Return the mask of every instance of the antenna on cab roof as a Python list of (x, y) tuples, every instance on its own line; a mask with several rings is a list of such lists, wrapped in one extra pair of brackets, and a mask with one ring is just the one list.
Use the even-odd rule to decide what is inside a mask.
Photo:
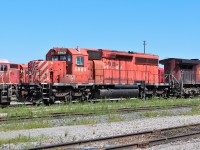
[(147, 43), (146, 45), (146, 41), (143, 41), (144, 49), (144, 53), (145, 55), (145, 50)]
[(79, 53), (80, 51), (80, 49), (78, 45), (76, 49)]

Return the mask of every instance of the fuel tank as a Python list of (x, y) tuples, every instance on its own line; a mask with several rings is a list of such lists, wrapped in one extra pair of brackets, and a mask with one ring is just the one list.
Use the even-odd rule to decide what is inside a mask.
[(121, 97), (126, 98), (131, 98), (138, 97), (139, 91), (139, 89), (101, 89), (97, 91), (96, 94), (96, 98), (123, 98)]
[(138, 85), (115, 85), (115, 89), (138, 89)]

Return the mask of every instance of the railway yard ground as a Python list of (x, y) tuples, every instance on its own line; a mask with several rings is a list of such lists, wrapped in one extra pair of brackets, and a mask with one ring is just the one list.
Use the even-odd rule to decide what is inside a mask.
[[(89, 102), (87, 103), (61, 104), (49, 106), (29, 106), (22, 105), (15, 107), (0, 108), (0, 148), (4, 150), (13, 149), (36, 149), (35, 147), (45, 146), (69, 142), (78, 142), (78, 141), (122, 135), (147, 131), (160, 130), (166, 128), (196, 124), (200, 124), (200, 98), (194, 98), (190, 99), (163, 99), (141, 100), (137, 99), (122, 101), (104, 101), (96, 103)], [(149, 150), (158, 149), (200, 149), (200, 134), (180, 140), (172, 141), (168, 140), (162, 144), (151, 146), (142, 146)], [(75, 146), (59, 148), (62, 149), (87, 149), (94, 148), (98, 149), (103, 148), (107, 149), (119, 145), (119, 141), (112, 142), (102, 141), (98, 143), (78, 144)], [(148, 140), (145, 136), (142, 136), (141, 141)], [(124, 140), (122, 144), (129, 144), (128, 140)], [(194, 130), (200, 132), (199, 127)], [(138, 145), (135, 149), (140, 149)], [(167, 139), (166, 135), (162, 137)]]

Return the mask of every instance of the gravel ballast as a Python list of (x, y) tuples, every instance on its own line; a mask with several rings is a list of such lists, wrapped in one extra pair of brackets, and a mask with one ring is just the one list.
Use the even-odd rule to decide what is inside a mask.
[[(180, 141), (172, 143), (165, 144), (161, 145), (154, 146), (146, 149), (145, 150), (200, 150), (200, 139), (189, 139), (191, 140), (184, 141)], [(138, 148), (137, 150), (139, 150)], [(141, 149), (143, 150), (145, 149)]]
[[(88, 139), (93, 138), (110, 136), (129, 133), (145, 131), (154, 129), (158, 129), (183, 125), (187, 125), (195, 123), (200, 123), (200, 115), (195, 115), (191, 116), (175, 116), (161, 117), (147, 118), (137, 119), (133, 121), (118, 122), (108, 123), (95, 124), (89, 125), (81, 125), (67, 126), (48, 128), (32, 129), (28, 130), (24, 130), (5, 132), (0, 132), (0, 139), (9, 139), (21, 136), (33, 137), (37, 137), (46, 136), (45, 141), (41, 142), (29, 143), (31, 147), (32, 146), (38, 145), (42, 144), (43, 145), (55, 143), (66, 142), (80, 140)], [(20, 148), (24, 147), (24, 144), (11, 144), (9, 148), (20, 149)], [(7, 144), (6, 144), (4, 145), (3, 145), (2, 149), (7, 149)], [(184, 146), (186, 145), (181, 145)]]

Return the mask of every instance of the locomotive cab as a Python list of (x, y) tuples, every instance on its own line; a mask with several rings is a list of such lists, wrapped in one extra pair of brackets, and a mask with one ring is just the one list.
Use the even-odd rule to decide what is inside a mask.
[(54, 49), (50, 49), (48, 53), (46, 55), (46, 60), (51, 61), (65, 61), (66, 63), (66, 73), (68, 74), (72, 74), (72, 54), (65, 48), (52, 48)]
[[(46, 55), (46, 60), (51, 61), (65, 61), (66, 63), (65, 69), (66, 73), (64, 79), (63, 77), (62, 82), (67, 83), (81, 83), (88, 82), (87, 64), (87, 57), (88, 55), (85, 50), (77, 48), (78, 49), (68, 48), (52, 48), (54, 49), (50, 49), (48, 53)], [(52, 74), (54, 74), (53, 71)]]
[(19, 76), (20, 72), (19, 69), (19, 65), (14, 63), (10, 63), (9, 61), (5, 60), (0, 60), (0, 83), (3, 84), (16, 84), (18, 83), (20, 79), (20, 74)]

